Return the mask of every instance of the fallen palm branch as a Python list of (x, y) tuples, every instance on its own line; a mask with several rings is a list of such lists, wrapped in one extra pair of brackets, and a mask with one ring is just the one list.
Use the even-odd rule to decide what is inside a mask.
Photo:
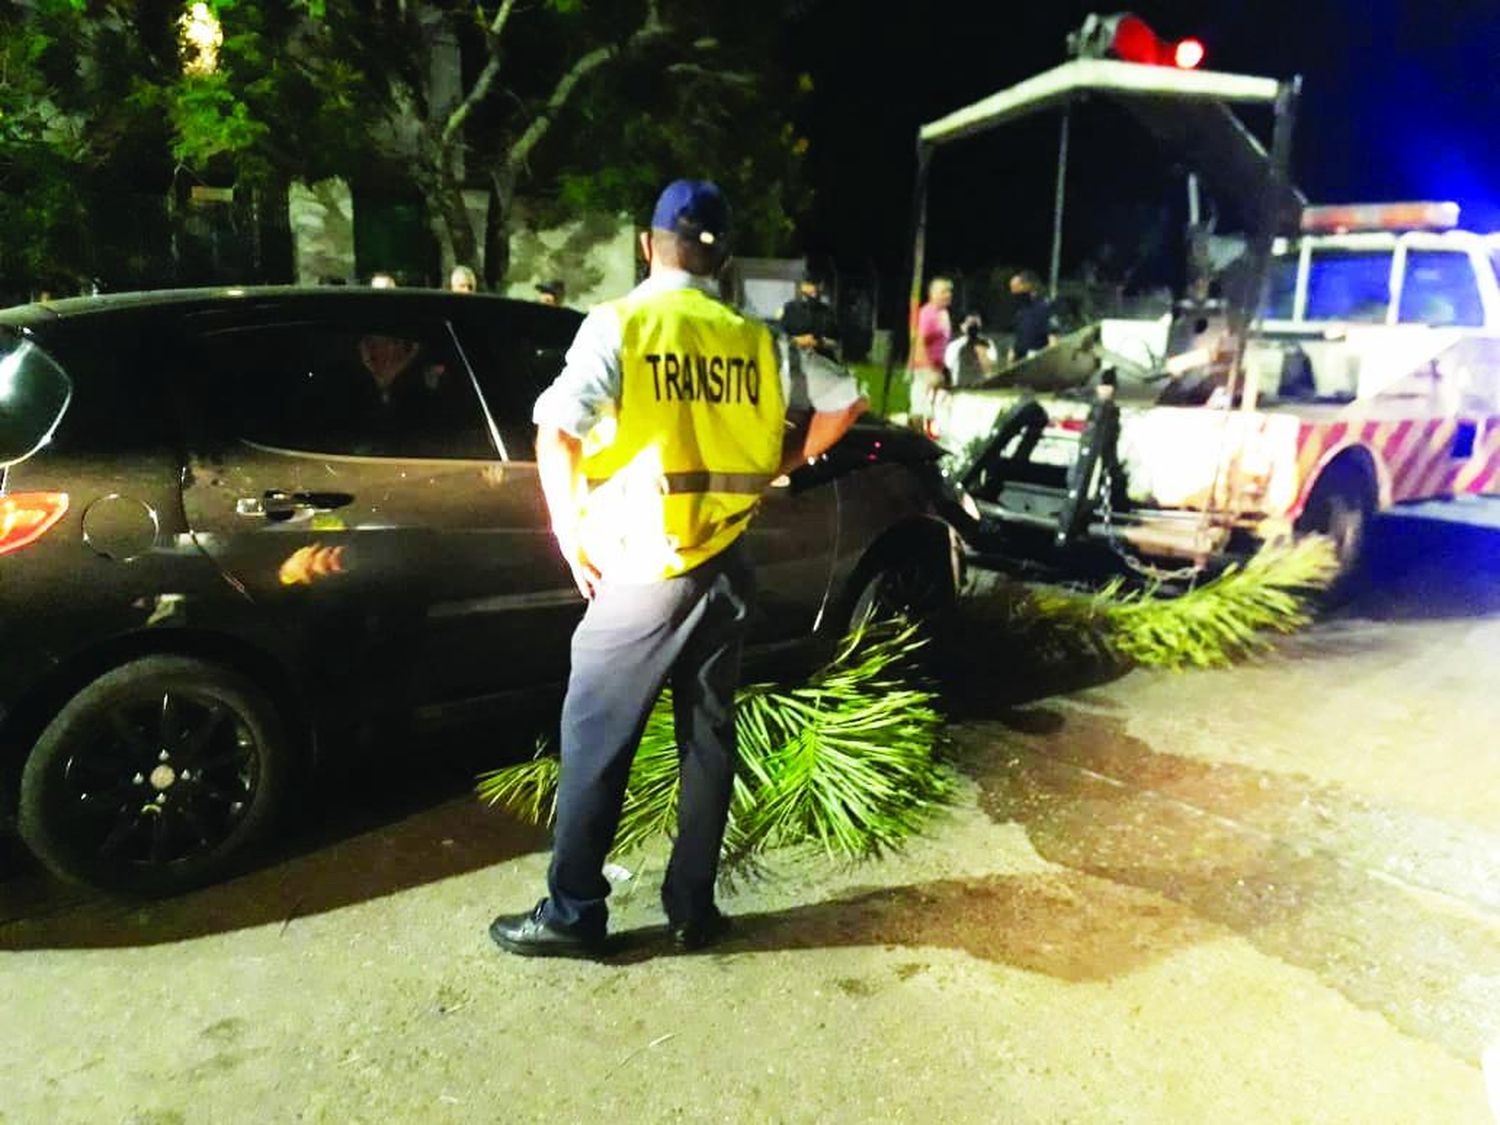
[[(736, 729), (741, 760), (725, 844), (726, 868), (750, 869), (771, 848), (811, 846), (834, 858), (865, 859), (897, 850), (954, 796), (954, 777), (943, 756), (943, 721), (935, 691), (915, 667), (926, 640), (915, 625), (898, 621), (871, 623), (851, 634), (830, 662), (801, 686), (750, 685), (737, 695)], [(990, 655), (986, 676), (1017, 658), (1036, 666), (1094, 658), (1168, 668), (1224, 666), (1265, 648), (1268, 635), (1289, 633), (1309, 623), (1308, 596), (1329, 584), (1338, 569), (1329, 543), (1311, 538), (1288, 548), (1268, 549), (1178, 597), (1167, 597), (1156, 587), (1127, 592), (1119, 581), (1091, 594), (1009, 585), (963, 614), (976, 633), (969, 640)], [(664, 691), (649, 717), (630, 772), (615, 853), (627, 855), (676, 826), (678, 759), (670, 691)], [(535, 824), (551, 824), (560, 765), (544, 743), (533, 760), (483, 774), (476, 788), (481, 798)]]
[(1222, 667), (1266, 649), (1272, 634), (1289, 634), (1310, 623), (1309, 598), (1330, 585), (1339, 566), (1329, 541), (1311, 536), (1287, 547), (1265, 548), (1243, 564), (1231, 565), (1212, 580), (1176, 596), (1164, 596), (1159, 585), (1128, 592), (1118, 580), (1093, 593), (1076, 593), (1051, 587), (1032, 589), (1008, 602), (1005, 615), (1026, 635), (1051, 634), (1046, 644), (1064, 650), (1083, 650), (1140, 665), (1169, 668)]
[[(941, 756), (943, 718), (936, 706), (936, 693), (915, 673), (913, 659), (926, 642), (914, 624), (880, 621), (855, 630), (832, 660), (803, 685), (792, 687), (756, 683), (737, 695), (736, 731), (741, 761), (724, 848), (727, 867), (746, 867), (771, 848), (813, 846), (833, 858), (864, 859), (890, 852), (918, 833), (929, 818), (952, 798), (955, 778)], [(624, 856), (675, 827), (678, 787), (678, 751), (673, 731), (671, 691), (664, 691), (651, 713), (631, 770), (615, 851)], [(534, 823), (549, 823), (554, 815), (559, 762), (541, 745), (536, 759), (482, 775), (477, 786), (480, 798)]]

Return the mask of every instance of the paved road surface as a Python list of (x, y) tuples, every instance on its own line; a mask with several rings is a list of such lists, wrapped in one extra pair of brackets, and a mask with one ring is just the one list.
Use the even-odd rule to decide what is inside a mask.
[(1480, 1057), (1500, 1028), (1500, 530), (1468, 525), (1402, 518), (1381, 527), (1376, 581), (1361, 601), (1261, 662), (1227, 672), (1178, 674), (1022, 667), (1002, 643), (973, 651), (978, 683), (956, 700), (965, 802), (903, 857), (847, 871), (791, 860), (725, 901), (741, 922), (736, 940), (711, 956), (669, 957), (655, 928), (660, 855), (646, 856), (620, 893), (616, 921), (633, 939), (605, 964), (533, 963), (499, 955), (483, 935), (492, 912), (531, 904), (545, 868), (544, 838), (455, 795), (472, 762), (363, 782), (291, 856), (237, 882), (149, 908), (78, 900), (48, 889), (19, 861), (0, 885), (0, 1122), (466, 1121), (799, 1121), (1488, 1122)]

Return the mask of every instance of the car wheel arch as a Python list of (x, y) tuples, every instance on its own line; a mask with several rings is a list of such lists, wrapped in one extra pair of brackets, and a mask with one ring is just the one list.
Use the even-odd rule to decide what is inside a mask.
[(941, 567), (951, 593), (955, 595), (960, 587), (962, 560), (955, 533), (946, 522), (932, 515), (914, 515), (887, 529), (864, 550), (853, 569), (840, 587), (831, 618), (834, 628), (841, 629), (851, 624), (851, 616), (861, 595), (874, 576), (893, 561), (913, 554), (927, 559), (936, 567)]
[(309, 702), (297, 687), (290, 671), (278, 658), (248, 641), (228, 634), (185, 628), (129, 633), (92, 647), (59, 663), (27, 691), (5, 718), (0, 737), (0, 812), (8, 823), (15, 817), (22, 769), (38, 737), (74, 696), (107, 672), (141, 658), (156, 656), (178, 656), (198, 659), (244, 676), (271, 698), (295, 747), (316, 759), (318, 751)]

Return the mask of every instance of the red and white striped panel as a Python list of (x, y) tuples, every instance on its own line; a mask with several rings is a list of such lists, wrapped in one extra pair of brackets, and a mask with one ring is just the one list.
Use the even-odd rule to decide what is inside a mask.
[(1480, 431), (1476, 433), (1474, 456), (1465, 462), (1457, 474), (1454, 486), (1455, 491), (1479, 495), (1500, 495), (1500, 416), (1492, 416), (1483, 422)]
[(1393, 503), (1432, 498), (1463, 492), (1500, 492), (1500, 420), (1494, 420), (1476, 434), (1476, 457), (1456, 461), (1451, 454), (1459, 422), (1451, 418), (1376, 422), (1303, 422), (1299, 427), (1297, 446), (1297, 477), (1300, 489), (1298, 511), (1302, 508), (1322, 466), (1341, 450), (1356, 445), (1366, 448), (1384, 468), (1390, 487), (1390, 498)]
[(1457, 422), (1453, 420), (1426, 420), (1399, 424), (1410, 426), (1407, 439), (1400, 447), (1390, 452), (1379, 446), (1373, 448), (1386, 465), (1390, 474), (1392, 501), (1396, 503), (1451, 494), (1452, 477), (1457, 469), (1451, 455)]

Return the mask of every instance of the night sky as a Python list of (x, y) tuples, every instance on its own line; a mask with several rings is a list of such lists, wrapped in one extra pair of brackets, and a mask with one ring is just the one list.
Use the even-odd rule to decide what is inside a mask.
[[(1207, 44), (1209, 68), (1279, 77), (1304, 76), (1293, 176), (1313, 202), (1449, 197), (1465, 204), (1465, 223), (1500, 228), (1500, 9), (1493, 0), (1220, 0), (1214, 4), (1143, 0), (1132, 9), (1170, 40), (1193, 34)], [(898, 276), (907, 263), (916, 126), (1063, 61), (1065, 36), (1091, 11), (1116, 11), (1088, 3), (967, 0), (889, 7), (856, 0), (807, 0), (789, 28), (789, 56), (816, 84), (798, 118), (812, 142), (809, 172), (818, 197), (799, 227), (807, 253), (832, 256), (844, 269), (873, 267)], [(938, 153), (934, 170), (932, 266), (944, 269), (1002, 263), (1046, 267), (1057, 130), (1055, 117), (952, 145)], [(1131, 219), (1130, 201), (1182, 191), (1144, 131), (1090, 110), (1092, 119), (1076, 130), (1067, 258), (1070, 264)]]

